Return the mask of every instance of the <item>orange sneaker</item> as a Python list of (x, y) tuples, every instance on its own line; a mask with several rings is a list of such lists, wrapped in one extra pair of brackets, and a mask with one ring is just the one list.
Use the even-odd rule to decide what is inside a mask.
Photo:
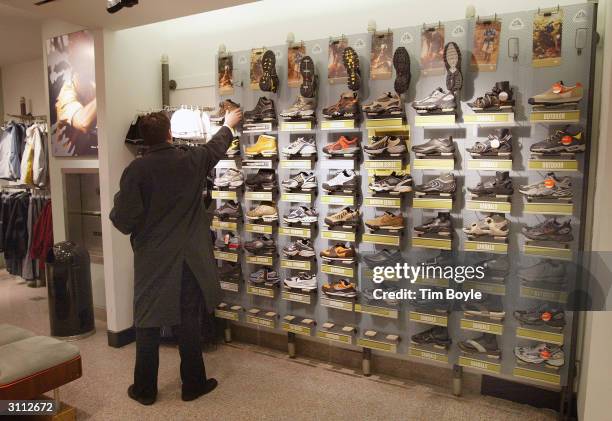
[(322, 291), (327, 295), (332, 296), (336, 296), (350, 298), (357, 296), (357, 292), (354, 284), (346, 280), (342, 279), (332, 284), (326, 284), (322, 286)]
[(357, 152), (359, 148), (358, 145), (358, 140), (356, 136), (350, 140), (344, 136), (340, 136), (340, 138), (335, 142), (327, 145), (323, 148), (323, 152), (329, 155), (342, 154), (353, 154)]
[(353, 260), (355, 256), (355, 250), (353, 246), (346, 247), (341, 244), (336, 244), (336, 245), (324, 250), (320, 252), (320, 256), (326, 259), (331, 260)]

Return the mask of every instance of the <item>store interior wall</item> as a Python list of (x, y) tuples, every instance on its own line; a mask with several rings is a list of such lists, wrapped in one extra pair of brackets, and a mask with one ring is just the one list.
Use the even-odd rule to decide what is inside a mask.
[(34, 115), (46, 115), (48, 111), (47, 99), (45, 95), (44, 80), (42, 72), (43, 66), (43, 56), (34, 60), (2, 66), (2, 94), (4, 106), (4, 113), (16, 114), (20, 114), (20, 97), (26, 98), (26, 110)]

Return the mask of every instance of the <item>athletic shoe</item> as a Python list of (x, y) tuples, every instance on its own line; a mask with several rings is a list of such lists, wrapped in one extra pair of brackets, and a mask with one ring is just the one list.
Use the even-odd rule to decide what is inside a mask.
[(310, 138), (299, 137), (295, 141), (291, 142), (288, 146), (282, 149), (282, 153), (287, 156), (293, 156), (297, 155), (306, 156), (310, 156), (316, 154), (316, 147), (314, 138)]
[(464, 313), (469, 316), (478, 317), (484, 317), (495, 320), (503, 320), (505, 317), (505, 312), (503, 309), (503, 305), (501, 297), (492, 295), (483, 295), (483, 298), (479, 300), (471, 300), (463, 304)]
[(445, 45), (443, 59), (447, 72), (446, 81), (446, 85), (449, 92), (457, 92), (461, 90), (463, 86), (463, 77), (461, 67), (462, 56), (458, 45), (454, 42), (450, 42)]
[(551, 241), (565, 243), (573, 241), (574, 238), (572, 232), (571, 221), (567, 220), (562, 223), (557, 222), (556, 218), (551, 218), (533, 227), (523, 227), (522, 232), (528, 239), (536, 241)]
[(456, 109), (456, 102), (455, 95), (451, 92), (446, 93), (440, 88), (435, 90), (428, 96), (420, 100), (414, 101), (411, 106), (419, 113), (434, 112), (454, 112)]
[(488, 139), (484, 142), (477, 141), (472, 147), (465, 149), (471, 154), (475, 156), (485, 156), (489, 157), (502, 156), (510, 156), (512, 152), (512, 135), (509, 129), (504, 129), (500, 131), (502, 132), (489, 134)]
[(484, 267), (485, 271), (485, 275), (488, 277), (504, 277), (508, 274), (510, 267), (509, 262), (507, 256), (501, 256), (494, 258), (485, 260), (480, 262), (475, 266), (480, 266)]
[(402, 138), (395, 136), (374, 136), (370, 138), (370, 143), (364, 146), (364, 151), (370, 155), (376, 156), (384, 153), (393, 154), (404, 154), (406, 151), (406, 142)]
[(426, 221), (421, 225), (414, 227), (414, 231), (420, 234), (428, 234), (451, 235), (453, 228), (452, 221), (449, 212), (439, 212), (437, 216)]
[(487, 196), (511, 196), (514, 191), (512, 181), (508, 172), (506, 171), (502, 172), (497, 170), (495, 178), (480, 182), (473, 188), (468, 187), (468, 191), (473, 194), (480, 197)]
[(268, 49), (263, 55), (261, 62), (263, 73), (260, 79), (259, 84), (260, 89), (265, 92), (272, 92), (276, 93), (280, 84), (278, 76), (276, 70), (276, 57), (274, 52)]
[(300, 239), (292, 242), (283, 248), (282, 252), (285, 257), (293, 257), (298, 256), (307, 258), (315, 256), (315, 252), (311, 240), (307, 239)]
[(553, 172), (547, 174), (543, 181), (523, 186), (519, 186), (519, 192), (531, 199), (538, 198), (571, 199), (573, 197), (571, 178), (567, 177), (557, 178)]
[(314, 172), (301, 172), (292, 177), (281, 182), (282, 187), (287, 190), (309, 190), (316, 189), (317, 185), (317, 179)]
[(451, 194), (456, 191), (456, 183), (454, 175), (450, 173), (446, 173), (424, 184), (416, 186), (414, 189), (417, 192), (425, 194), (434, 193), (438, 193)]
[(555, 133), (544, 140), (531, 145), (530, 150), (532, 153), (551, 154), (584, 152), (586, 148), (582, 130), (578, 129), (574, 131), (570, 131), (570, 127), (568, 124), (564, 129), (556, 131)]
[(331, 296), (343, 297), (348, 298), (352, 298), (357, 296), (357, 292), (355, 284), (345, 279), (341, 279), (330, 284), (326, 284), (322, 286), (322, 290), (326, 295)]
[(283, 281), (284, 285), (288, 288), (296, 289), (309, 290), (316, 290), (318, 286), (317, 281), (316, 275), (303, 272), (299, 272), (297, 276), (288, 278)]
[(403, 112), (402, 102), (398, 94), (390, 92), (386, 92), (372, 102), (362, 106), (362, 110), (369, 116), (392, 115), (401, 115)]
[(242, 217), (242, 212), (240, 204), (233, 201), (227, 201), (214, 211), (214, 216), (221, 220), (232, 219), (236, 219)]
[(276, 138), (272, 136), (264, 135), (260, 135), (257, 140), (255, 144), (249, 146), (245, 148), (245, 154), (249, 156), (266, 155), (277, 155), (277, 145)]
[(482, 236), (507, 237), (509, 233), (509, 229), (510, 221), (500, 215), (492, 215), (486, 217), (475, 223), (473, 223), (468, 227), (463, 228), (463, 231), (469, 236), (479, 237)]
[(549, 260), (543, 260), (530, 266), (519, 269), (516, 275), (521, 279), (528, 282), (543, 282), (557, 284), (561, 284), (565, 282), (567, 274), (566, 264), (564, 262), (560, 262)]
[(334, 177), (322, 184), (322, 189), (328, 192), (343, 191), (354, 191), (358, 184), (358, 175), (354, 170), (350, 170), (342, 170), (336, 173)]
[(400, 95), (408, 91), (410, 83), (411, 78), (410, 65), (410, 57), (405, 47), (398, 47), (394, 53), (393, 60), (393, 64), (396, 71), (396, 78), (394, 84), (394, 88), (396, 92)]
[(346, 47), (343, 52), (343, 62), (347, 72), (348, 77), (347, 84), (348, 88), (354, 91), (359, 91), (361, 82), (360, 68), (359, 63), (359, 59), (358, 55), (355, 50), (351, 47)]
[(276, 188), (277, 184), (275, 171), (271, 169), (259, 169), (257, 173), (249, 175), (246, 180), (245, 185), (251, 190), (257, 190), (261, 189), (266, 190), (270, 190)]
[(307, 98), (299, 94), (294, 103), (288, 108), (284, 110), (279, 115), (284, 118), (301, 118), (299, 119), (311, 118), (315, 115), (316, 111), (317, 105), (316, 99), (312, 98)]
[(448, 329), (445, 327), (439, 326), (435, 326), (417, 334), (411, 336), (411, 343), (418, 345), (427, 345), (431, 344), (435, 347), (442, 349), (446, 349), (451, 346), (452, 341), (448, 333)]
[(455, 144), (451, 135), (447, 138), (437, 138), (431, 139), (424, 144), (416, 145), (412, 146), (412, 150), (415, 154), (420, 155), (429, 156), (452, 155), (455, 153)]
[(219, 277), (221, 280), (228, 281), (239, 282), (241, 278), (241, 268), (239, 264), (225, 261), (222, 261), (222, 265), (218, 270)]
[(229, 168), (220, 176), (215, 178), (213, 183), (215, 187), (220, 188), (234, 188), (242, 186), (244, 182), (244, 177), (241, 171), (233, 168)]
[(219, 109), (216, 114), (210, 115), (210, 121), (216, 123), (223, 124), (226, 113), (236, 109), (240, 109), (240, 104), (234, 102), (230, 99), (227, 99), (219, 103)]
[(516, 358), (525, 363), (532, 364), (539, 364), (543, 363), (549, 366), (556, 368), (562, 367), (564, 365), (565, 361), (564, 351), (559, 346), (550, 344), (541, 343), (530, 347), (526, 347), (518, 346), (514, 348), (514, 354)]
[(401, 213), (396, 215), (391, 212), (386, 211), (381, 215), (372, 219), (367, 220), (364, 222), (366, 226), (373, 230), (378, 230), (380, 229), (389, 230), (404, 229), (404, 219)]
[(346, 246), (339, 243), (327, 249), (321, 251), (320, 254), (321, 257), (327, 260), (349, 260), (353, 261), (356, 256), (355, 248), (351, 245)]
[(496, 335), (489, 333), (483, 333), (483, 334), (475, 338), (464, 341), (458, 343), (460, 350), (468, 354), (477, 355), (481, 355), (497, 359), (501, 359), (501, 351), (498, 344)]
[(316, 223), (318, 219), (318, 212), (313, 208), (309, 208), (302, 206), (297, 208), (290, 210), (289, 214), (284, 216), (283, 219), (286, 223), (301, 223), (305, 224)]
[(553, 308), (545, 304), (530, 310), (518, 310), (513, 313), (516, 320), (519, 321), (522, 326), (540, 326), (558, 329), (562, 329), (566, 324), (564, 311), (559, 309)]
[(243, 115), (245, 123), (252, 123), (262, 121), (272, 121), (276, 120), (276, 113), (274, 104), (273, 100), (269, 99), (265, 97), (260, 97), (255, 107), (251, 110), (245, 111)]
[(354, 154), (358, 152), (359, 150), (358, 138), (356, 137), (349, 139), (344, 136), (340, 136), (335, 142), (328, 144), (323, 148), (323, 152), (329, 155), (337, 155)]
[(342, 225), (356, 226), (359, 221), (359, 211), (346, 207), (340, 211), (330, 215), (325, 218), (324, 221), (326, 225), (331, 228), (335, 226)]
[(214, 247), (220, 250), (238, 250), (240, 247), (240, 238), (232, 233), (226, 233), (223, 235), (218, 236), (215, 242)]
[(310, 56), (303, 56), (300, 62), (300, 72), (302, 79), (302, 84), (300, 87), (300, 93), (302, 97), (309, 98), (313, 98), (316, 96), (318, 81), (318, 77), (316, 74), (316, 70), (314, 62)]
[(239, 138), (234, 138), (226, 152), (226, 156), (230, 157), (234, 157), (234, 156), (239, 154), (240, 152), (240, 143)]
[(260, 236), (249, 242), (244, 242), (244, 248), (248, 251), (253, 254), (272, 253), (276, 251), (276, 247), (274, 239), (270, 238), (266, 236)]
[(546, 91), (533, 97), (528, 100), (529, 104), (543, 106), (555, 106), (577, 104), (583, 97), (584, 93), (582, 84), (578, 83), (574, 86), (565, 86), (562, 81), (552, 84), (552, 87)]
[(483, 97), (479, 97), (473, 102), (467, 105), (475, 111), (496, 111), (511, 110), (515, 103), (512, 89), (508, 81), (504, 81), (502, 82), (497, 82), (491, 91), (486, 93)]
[(259, 220), (261, 219), (266, 222), (272, 222), (278, 220), (278, 214), (276, 209), (273, 205), (262, 204), (247, 212), (246, 215), (247, 219), (252, 220)]
[(356, 117), (359, 112), (358, 94), (350, 91), (342, 94), (338, 102), (331, 106), (324, 108), (322, 111), (323, 116), (329, 119), (343, 118), (347, 118), (351, 119)]
[(370, 189), (377, 193), (382, 193), (386, 192), (393, 193), (406, 193), (412, 191), (412, 177), (409, 175), (396, 175), (394, 171), (393, 173), (387, 176), (375, 176), (373, 182), (369, 186)]
[(261, 268), (255, 272), (254, 272), (249, 275), (249, 281), (255, 284), (262, 284), (266, 283), (271, 284), (275, 284), (279, 282), (279, 278), (278, 274), (275, 270), (268, 268)]
[(384, 249), (380, 251), (373, 254), (369, 254), (363, 255), (363, 259), (369, 267), (382, 266), (391, 266), (396, 263), (402, 261), (402, 256), (400, 250), (395, 250), (391, 251), (387, 249)]

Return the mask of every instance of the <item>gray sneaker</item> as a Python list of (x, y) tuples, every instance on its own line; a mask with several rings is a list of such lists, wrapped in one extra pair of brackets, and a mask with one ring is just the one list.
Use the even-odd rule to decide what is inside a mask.
[(311, 240), (307, 239), (301, 239), (290, 243), (283, 248), (282, 252), (285, 257), (293, 257), (297, 256), (304, 257), (311, 257), (315, 256), (315, 252)]
[(530, 282), (544, 282), (563, 283), (567, 275), (566, 265), (562, 262), (557, 262), (550, 260), (544, 260), (535, 264), (518, 270), (517, 276), (523, 280)]
[(519, 189), (520, 193), (531, 199), (532, 198), (570, 199), (573, 197), (571, 178), (567, 177), (557, 178), (553, 172), (547, 174), (543, 181), (528, 185), (520, 186)]
[(434, 193), (440, 193), (451, 194), (456, 191), (456, 184), (455, 177), (451, 173), (447, 173), (440, 176), (424, 184), (416, 186), (414, 189), (415, 191), (423, 194)]
[(308, 118), (313, 117), (316, 111), (317, 106), (317, 102), (315, 98), (307, 98), (299, 94), (294, 103), (288, 108), (284, 110), (279, 115), (284, 118)]
[(428, 96), (420, 100), (414, 101), (411, 106), (419, 113), (436, 112), (454, 112), (456, 109), (456, 102), (455, 95), (451, 92), (444, 92), (441, 87), (435, 90)]
[(437, 138), (431, 139), (424, 144), (412, 146), (412, 150), (415, 154), (420, 155), (433, 156), (446, 155), (450, 155), (454, 154), (455, 150), (455, 145), (452, 136), (447, 137), (449, 138)]

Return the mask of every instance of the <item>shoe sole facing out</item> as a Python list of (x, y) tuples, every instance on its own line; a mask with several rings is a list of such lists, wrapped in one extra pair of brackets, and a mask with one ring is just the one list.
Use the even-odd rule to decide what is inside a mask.
[(343, 53), (343, 61), (347, 71), (348, 76), (347, 87), (353, 91), (359, 91), (360, 87), (360, 78), (359, 59), (357, 54), (353, 48), (347, 47)]
[(269, 91), (276, 92), (276, 87), (279, 83), (274, 83), (275, 79), (278, 80), (278, 77), (276, 73), (276, 59), (275, 54), (271, 50), (267, 50), (264, 54), (262, 58), (262, 64), (263, 74), (260, 80), (259, 84), (261, 91), (271, 92)]
[(396, 78), (394, 84), (394, 88), (396, 92), (400, 95), (408, 91), (411, 78), (410, 67), (410, 59), (409, 55), (407, 51), (404, 47), (400, 47), (395, 50), (393, 60), (393, 64), (396, 71)]
[(462, 56), (459, 48), (457, 44), (452, 41), (445, 45), (443, 58), (445, 66), (447, 70), (447, 77), (446, 79), (447, 89), (452, 92), (456, 92), (460, 91), (463, 85), (463, 76), (461, 70)]
[(300, 62), (300, 73), (302, 77), (302, 84), (300, 88), (300, 94), (307, 98), (313, 98), (315, 95), (315, 66), (313, 60), (309, 56), (305, 56)]

